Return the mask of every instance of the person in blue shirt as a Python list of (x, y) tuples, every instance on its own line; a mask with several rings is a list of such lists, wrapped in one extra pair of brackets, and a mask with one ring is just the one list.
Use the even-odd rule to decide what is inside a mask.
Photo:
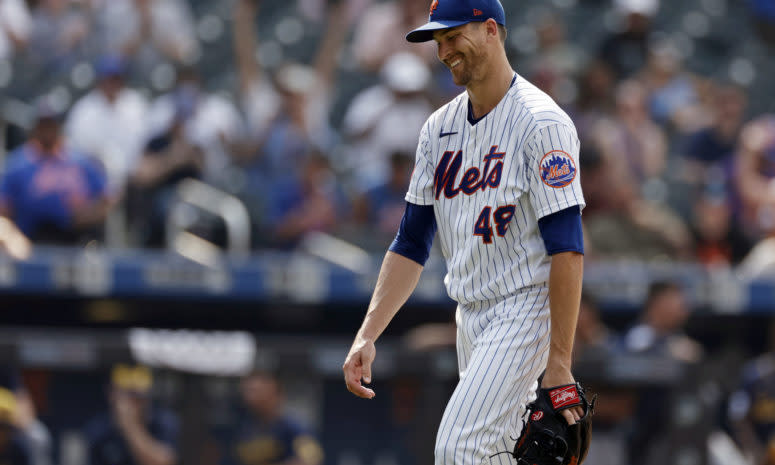
[(5, 172), (0, 181), (0, 215), (11, 219), (24, 235), (35, 243), (76, 244), (100, 237), (100, 229), (112, 204), (107, 191), (105, 176), (91, 161), (72, 152), (65, 147), (62, 140), (60, 115), (41, 104), (38, 109), (37, 120), (30, 134), (28, 141), (9, 154)]
[(354, 206), (354, 219), (360, 224), (370, 228), (370, 234), (363, 234), (380, 243), (389, 243), (394, 236), (396, 231), (400, 224), (406, 205), (404, 198), (409, 179), (414, 167), (414, 154), (405, 153), (400, 151), (396, 151), (390, 155), (390, 172), (388, 178), (385, 182), (375, 186), (362, 193), (356, 198)]
[(277, 179), (272, 185), (268, 198), (270, 199), (265, 218), (266, 226), (275, 247), (284, 248), (292, 248), (298, 245), (305, 235), (314, 232), (332, 232), (338, 227), (343, 216), (345, 200), (337, 184), (328, 159), (321, 153), (315, 152), (308, 155), (298, 169), (289, 173), (287, 177)]
[(236, 424), (234, 430), (228, 433), (222, 465), (320, 465), (323, 460), (322, 447), (306, 426), (285, 412), (285, 398), (279, 381), (272, 373), (257, 371), (246, 376), (240, 384), (242, 401), (245, 407), (242, 417)]
[(152, 385), (152, 375), (149, 369), (143, 366), (131, 366), (119, 364), (112, 369), (109, 394), (110, 410), (96, 417), (88, 423), (84, 431), (88, 446), (89, 465), (175, 465), (178, 461), (178, 447), (179, 425), (177, 417), (170, 411), (151, 403), (150, 393)]

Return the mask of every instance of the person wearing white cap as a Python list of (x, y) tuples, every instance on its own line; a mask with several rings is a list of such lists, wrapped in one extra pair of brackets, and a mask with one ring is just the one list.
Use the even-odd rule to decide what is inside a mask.
[(385, 182), (390, 171), (389, 162), (390, 155), (395, 152), (414, 153), (421, 126), (433, 110), (426, 91), (432, 77), (428, 66), (416, 55), (405, 52), (399, 52), (389, 58), (380, 71), (381, 82), (360, 92), (355, 96), (345, 112), (342, 127), (346, 139), (345, 160), (348, 170), (352, 172), (357, 183), (356, 190), (363, 191)]

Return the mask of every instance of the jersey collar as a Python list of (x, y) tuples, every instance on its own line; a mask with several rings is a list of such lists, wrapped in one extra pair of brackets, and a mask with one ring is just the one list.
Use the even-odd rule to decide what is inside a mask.
[[(467, 119), (470, 125), (473, 126), (486, 117), (489, 113), (489, 112), (485, 114), (478, 118), (474, 118), (473, 114), (473, 110), (471, 102), (469, 97), (467, 100)], [(515, 73), (510, 84), (509, 89), (513, 86), (517, 78), (517, 74)]]

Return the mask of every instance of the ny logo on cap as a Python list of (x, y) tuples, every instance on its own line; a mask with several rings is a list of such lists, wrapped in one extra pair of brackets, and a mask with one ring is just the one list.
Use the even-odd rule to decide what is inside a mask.
[(429, 15), (432, 16), (435, 10), (436, 10), (438, 6), (439, 0), (433, 0), (430, 7)]

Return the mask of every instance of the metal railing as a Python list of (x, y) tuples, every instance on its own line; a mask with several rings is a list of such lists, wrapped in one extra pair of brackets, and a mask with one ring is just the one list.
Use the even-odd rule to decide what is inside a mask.
[(228, 253), (234, 255), (249, 253), (251, 241), (251, 225), (249, 213), (243, 203), (237, 198), (200, 181), (188, 178), (180, 182), (176, 189), (176, 199), (169, 210), (166, 222), (166, 241), (168, 248), (199, 262), (210, 263), (217, 258), (218, 247), (206, 239), (196, 235), (188, 230), (198, 219), (198, 210), (214, 215), (223, 220), (226, 230)]

